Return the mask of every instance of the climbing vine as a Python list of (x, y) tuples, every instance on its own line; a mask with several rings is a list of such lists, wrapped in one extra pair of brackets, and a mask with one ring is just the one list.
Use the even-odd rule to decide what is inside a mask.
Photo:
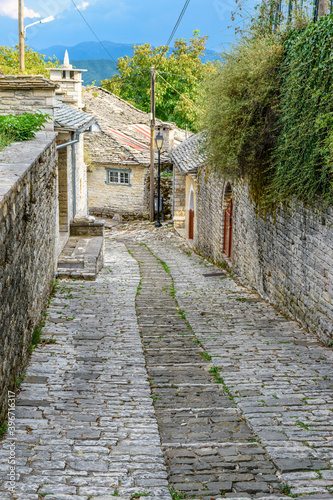
[(333, 43), (333, 15), (328, 15), (315, 23), (300, 18), (292, 25), (288, 24), (282, 29), (259, 31), (243, 37), (233, 49), (225, 54), (217, 76), (212, 77), (207, 85), (207, 101), (201, 125), (207, 134), (207, 150), (217, 171), (229, 177), (248, 176), (250, 183), (250, 193), (257, 205), (266, 207), (273, 203), (295, 199), (307, 203), (320, 201), (329, 204), (333, 204)]
[(287, 200), (293, 197), (305, 202), (310, 203), (319, 198), (327, 204), (333, 203), (333, 43), (333, 16), (329, 15), (321, 18), (318, 22), (312, 23), (304, 30), (290, 34), (284, 44), (284, 56), (280, 69), (281, 80), (278, 125), (280, 131), (272, 154), (269, 192), (271, 198)]

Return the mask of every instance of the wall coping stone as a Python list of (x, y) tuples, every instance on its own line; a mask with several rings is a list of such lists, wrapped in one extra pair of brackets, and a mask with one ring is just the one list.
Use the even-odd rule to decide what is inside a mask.
[(9, 195), (11, 190), (39, 159), (55, 140), (57, 133), (41, 131), (37, 133), (35, 138), (27, 141), (17, 142), (5, 147), (3, 151), (0, 152), (0, 204), (4, 203)]
[(60, 87), (56, 84), (45, 78), (41, 75), (5, 75), (0, 77), (0, 90), (6, 90), (19, 89), (17, 90), (26, 89), (49, 89), (54, 90)]

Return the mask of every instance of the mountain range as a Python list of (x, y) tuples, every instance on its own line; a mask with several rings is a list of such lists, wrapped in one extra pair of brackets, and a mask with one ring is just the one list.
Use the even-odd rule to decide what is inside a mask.
[[(83, 42), (71, 47), (67, 47), (63, 45), (56, 45), (43, 49), (38, 50), (39, 53), (43, 54), (47, 57), (55, 57), (62, 62), (66, 48), (69, 54), (70, 63), (77, 68), (89, 70), (87, 72), (83, 72), (82, 76), (85, 86), (95, 82), (98, 86), (101, 80), (108, 78), (117, 73), (116, 66), (116, 62), (119, 57), (132, 56), (133, 52), (133, 44), (128, 44), (116, 43), (108, 41), (103, 41), (102, 43), (91, 41)], [(219, 54), (211, 50), (206, 50), (203, 61), (218, 59)]]

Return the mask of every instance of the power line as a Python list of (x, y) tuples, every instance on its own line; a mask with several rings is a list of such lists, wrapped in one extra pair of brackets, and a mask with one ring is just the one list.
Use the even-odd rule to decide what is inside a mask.
[(169, 46), (169, 45), (173, 38), (183, 17), (188, 6), (190, 2), (190, 0), (186, 0), (183, 8), (176, 23), (166, 45)]
[(185, 100), (191, 104), (197, 111), (201, 111), (200, 110), (195, 104), (192, 99), (189, 98), (180, 92), (167, 81), (160, 73), (161, 72), (157, 72), (157, 73), (164, 82), (169, 86)]
[(88, 22), (85, 18), (80, 10), (73, 0), (71, 0), (74, 6), (86, 24), (97, 40), (103, 48), (113, 62), (117, 65), (117, 62), (112, 56), (107, 49), (103, 43), (99, 38)]
[(184, 15), (190, 2), (190, 0), (186, 0), (182, 10), (174, 27), (166, 45), (166, 47), (164, 51), (161, 54), (155, 66), (156, 69), (160, 63), (161, 59), (167, 51), (172, 40), (175, 34)]

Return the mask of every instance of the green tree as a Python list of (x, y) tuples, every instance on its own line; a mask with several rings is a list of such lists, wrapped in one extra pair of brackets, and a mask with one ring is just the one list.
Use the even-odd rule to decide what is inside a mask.
[[(24, 74), (39, 74), (48, 77), (49, 73), (45, 68), (52, 66), (59, 66), (59, 61), (54, 58), (49, 58), (46, 60), (45, 56), (34, 51), (26, 45), (25, 50), (25, 68)], [(4, 46), (0, 46), (0, 71), (4, 74), (19, 74), (19, 58), (18, 45), (14, 48)]]
[(163, 46), (152, 48), (150, 44), (137, 45), (133, 46), (134, 52), (132, 57), (127, 56), (118, 59), (117, 69), (120, 74), (100, 82), (103, 87), (146, 112), (150, 112), (150, 70), (153, 65), (156, 69), (156, 116), (163, 120), (175, 122), (179, 126), (184, 128), (187, 123), (194, 132), (198, 129), (198, 119), (202, 105), (203, 93), (202, 94), (203, 82), (210, 74), (216, 71), (215, 64), (211, 62), (203, 63), (202, 58), (206, 48), (207, 36), (200, 36), (199, 31), (194, 31), (193, 37), (189, 41), (183, 38), (175, 40), (174, 48), (170, 51), (169, 47)]

